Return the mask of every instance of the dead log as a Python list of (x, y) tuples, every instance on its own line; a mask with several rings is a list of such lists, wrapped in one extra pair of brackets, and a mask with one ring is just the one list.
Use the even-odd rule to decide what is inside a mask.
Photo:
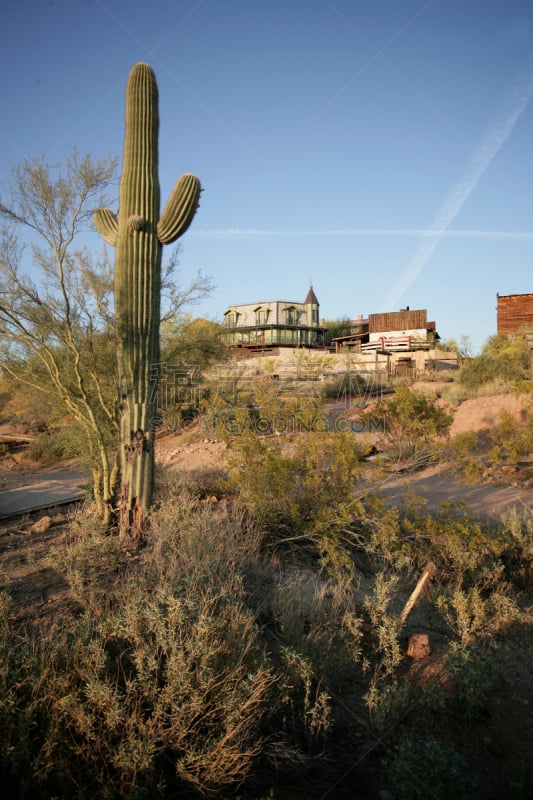
[(420, 596), (428, 586), (430, 581), (432, 580), (436, 572), (436, 566), (430, 561), (425, 568), (415, 588), (406, 603), (402, 611), (400, 619), (402, 626), (416, 604)]

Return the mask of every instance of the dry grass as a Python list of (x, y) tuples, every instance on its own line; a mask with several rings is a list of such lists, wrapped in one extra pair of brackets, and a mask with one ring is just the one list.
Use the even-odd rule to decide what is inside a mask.
[[(80, 613), (43, 637), (10, 627), (8, 596), (1, 597), (0, 696), (1, 775), (11, 796), (83, 800), (173, 796), (258, 798), (252, 780), (259, 764), (272, 782), (288, 772), (301, 783), (318, 764), (317, 794), (338, 790), (339, 774), (347, 774), (343, 791), (360, 791), (362, 777), (349, 766), (361, 762), (380, 778), (385, 762), (395, 782), (388, 787), (404, 797), (410, 769), (420, 797), (425, 776), (413, 768), (414, 740), (422, 738), (421, 753), (437, 759), (434, 797), (447, 797), (446, 768), (456, 770), (453, 787), (463, 778), (484, 780), (473, 768), (481, 752), (469, 762), (468, 726), (481, 725), (491, 690), (490, 655), (499, 643), (531, 635), (532, 618), (526, 595), (533, 573), (532, 514), (509, 515), (492, 529), (472, 518), (462, 506), (443, 508), (439, 514), (428, 514), (415, 499), (404, 511), (387, 510), (379, 495), (366, 496), (360, 485), (360, 463), (356, 452), (345, 453), (345, 438), (327, 450), (327, 464), (320, 457), (320, 441), (294, 440), (290, 453), (263, 451), (263, 460), (248, 463), (248, 475), (231, 484), (219, 470), (202, 470), (185, 477), (164, 473), (145, 550), (125, 556), (115, 539), (97, 530), (87, 513), (72, 522), (70, 542), (53, 555), (54, 565), (64, 573)], [(411, 624), (435, 633), (439, 681), (418, 683), (404, 652)], [(400, 612), (428, 558), (438, 566), (431, 601), (423, 600), (404, 626)], [(301, 486), (284, 483), (294, 467), (306, 476)]]

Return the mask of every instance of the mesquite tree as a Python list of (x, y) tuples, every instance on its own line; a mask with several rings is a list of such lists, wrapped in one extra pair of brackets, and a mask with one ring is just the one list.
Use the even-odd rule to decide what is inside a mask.
[(116, 393), (114, 389), (114, 365), (109, 356), (114, 338), (112, 306), (112, 272), (105, 258), (101, 259), (77, 245), (78, 235), (84, 231), (95, 207), (104, 201), (115, 179), (115, 159), (94, 160), (88, 155), (81, 157), (74, 149), (63, 167), (48, 163), (44, 157), (26, 160), (13, 171), (13, 179), (0, 201), (0, 369), (14, 380), (52, 400), (77, 426), (85, 439), (85, 454), (92, 471), (94, 498), (99, 514), (106, 523), (110, 523), (114, 506), (117, 470), (112, 453), (116, 436)]
[(118, 217), (109, 208), (99, 208), (94, 215), (95, 225), (106, 241), (115, 247), (115, 297), (119, 390), (121, 487), (119, 503), (119, 522), (121, 534), (137, 538), (141, 535), (152, 500), (153, 486), (157, 365), (159, 361), (159, 336), (162, 245), (176, 241), (189, 227), (198, 206), (201, 188), (199, 180), (193, 175), (185, 174), (178, 181), (160, 218), (160, 195), (158, 175), (158, 92), (154, 72), (148, 64), (138, 63), (130, 71), (126, 92), (125, 137)]

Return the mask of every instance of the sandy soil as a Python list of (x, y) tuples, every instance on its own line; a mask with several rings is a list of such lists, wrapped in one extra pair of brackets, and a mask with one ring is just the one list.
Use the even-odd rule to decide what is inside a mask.
[(453, 420), (450, 432), (452, 437), (458, 434), (468, 432), (478, 432), (488, 431), (496, 425), (502, 411), (510, 412), (518, 420), (523, 418), (528, 400), (523, 396), (516, 396), (509, 393), (465, 400), (453, 411)]
[[(472, 486), (452, 479), (445, 463), (416, 472), (392, 476), (383, 489), (392, 500), (401, 501), (408, 488), (426, 499), (430, 510), (436, 510), (441, 502), (467, 502), (474, 515), (481, 517), (496, 517), (510, 508), (533, 508), (533, 453), (530, 458), (524, 458), (518, 463), (505, 465), (486, 476), (482, 483)], [(157, 447), (157, 459), (160, 464), (178, 470), (193, 470), (208, 467), (224, 465), (227, 449), (226, 443), (209, 437), (171, 435), (160, 437)], [(510, 413), (519, 421), (523, 416), (527, 400), (509, 393), (495, 396), (476, 398), (462, 402), (453, 412), (453, 420), (450, 432), (451, 437), (468, 432), (487, 432), (497, 424), (502, 410)]]

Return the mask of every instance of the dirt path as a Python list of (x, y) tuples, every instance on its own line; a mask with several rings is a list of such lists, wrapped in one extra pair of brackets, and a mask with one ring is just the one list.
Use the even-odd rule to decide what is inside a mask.
[(470, 486), (453, 479), (443, 468), (437, 466), (412, 474), (400, 475), (387, 482), (381, 489), (382, 493), (392, 502), (400, 504), (404, 503), (408, 495), (413, 493), (424, 500), (428, 511), (437, 512), (442, 503), (466, 503), (475, 518), (482, 519), (496, 519), (513, 508), (521, 512), (528, 510), (533, 511), (533, 486), (524, 488), (507, 484), (490, 484), (486, 483)]

